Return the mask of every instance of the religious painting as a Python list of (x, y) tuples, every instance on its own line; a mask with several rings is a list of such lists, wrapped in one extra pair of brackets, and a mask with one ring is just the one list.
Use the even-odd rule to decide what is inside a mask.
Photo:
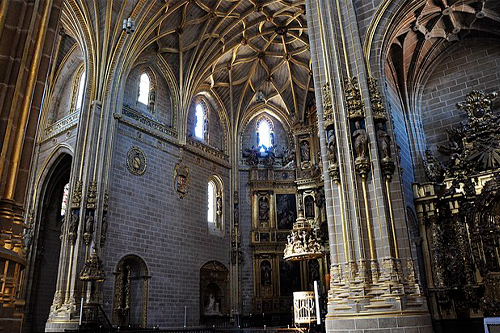
[(187, 195), (189, 188), (189, 168), (182, 163), (182, 159), (180, 159), (178, 163), (176, 165), (174, 171), (174, 187), (176, 190), (178, 194), (181, 199), (186, 195)]
[(280, 296), (292, 296), (294, 291), (301, 291), (300, 270), (300, 266), (298, 262), (294, 261), (287, 261), (283, 259), (280, 259)]
[(297, 217), (296, 214), (296, 201), (295, 194), (276, 194), (276, 201), (277, 219), (278, 229), (292, 229), (295, 221)]
[(269, 261), (265, 260), (261, 262), (261, 285), (264, 286), (269, 286), (272, 284), (272, 280), (271, 276), (272, 272), (271, 264)]

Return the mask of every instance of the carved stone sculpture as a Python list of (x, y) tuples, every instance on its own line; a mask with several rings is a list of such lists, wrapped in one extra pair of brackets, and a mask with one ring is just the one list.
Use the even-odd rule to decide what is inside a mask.
[(355, 126), (356, 130), (353, 132), (354, 144), (356, 155), (356, 159), (367, 159), (368, 139), (367, 134), (365, 130), (361, 127), (361, 125), (360, 121), (356, 121)]
[(426, 175), (429, 180), (433, 182), (442, 182), (444, 179), (444, 166), (438, 161), (437, 161), (430, 150), (426, 150), (425, 152), (425, 156), (423, 162), (425, 170)]
[(284, 151), (282, 159), (282, 166), (285, 167), (292, 167), (294, 166), (295, 158), (295, 151), (294, 147), (289, 147)]
[(382, 160), (386, 160), (391, 158), (391, 154), (390, 145), (391, 140), (390, 137), (387, 132), (386, 132), (382, 123), (378, 123), (377, 126), (377, 140), (380, 157)]
[(328, 133), (328, 141), (327, 145), (328, 151), (328, 158), (329, 166), (330, 166), (337, 163), (336, 141), (335, 135), (333, 130), (329, 130)]
[(254, 146), (253, 145), (251, 149), (246, 148), (245, 151), (244, 157), (246, 157), (246, 161), (248, 165), (253, 166), (257, 166), (259, 162), (259, 158), (258, 157), (259, 153), (258, 149)]
[(310, 161), (310, 146), (308, 141), (304, 140), (305, 141), (302, 141), (300, 145), (301, 155), (301, 160), (304, 162)]

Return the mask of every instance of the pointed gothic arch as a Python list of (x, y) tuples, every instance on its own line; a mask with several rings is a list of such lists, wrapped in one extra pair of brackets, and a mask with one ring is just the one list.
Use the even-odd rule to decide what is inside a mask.
[(29, 265), (27, 272), (27, 279), (28, 283), (26, 287), (27, 300), (30, 305), (27, 312), (26, 326), (35, 331), (43, 331), (47, 320), (54, 295), (57, 291), (57, 281), (59, 266), (61, 243), (61, 229), (63, 225), (64, 217), (61, 213), (62, 200), (65, 186), (69, 183), (71, 169), (72, 157), (65, 148), (56, 150), (39, 180), (38, 187), (38, 195), (33, 209), (28, 215), (28, 219), (32, 221), (25, 237), (25, 246), (31, 251), (28, 259)]

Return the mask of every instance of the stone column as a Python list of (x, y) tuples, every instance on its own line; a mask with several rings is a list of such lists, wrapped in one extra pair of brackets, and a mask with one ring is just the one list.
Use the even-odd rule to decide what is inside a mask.
[(24, 220), (26, 195), (28, 184), (28, 176), (44, 89), (44, 85), (53, 51), (57, 27), (61, 10), (61, 0), (46, 1), (18, 1), (1, 1), (0, 4), (0, 158), (0, 302), (0, 332), (19, 332), (22, 324), (23, 316), (22, 309), (24, 305), (23, 285), (26, 256), (23, 241), (24, 230), (28, 227)]
[(390, 119), (386, 112), (382, 94), (375, 79), (368, 76), (356, 20), (356, 14), (352, 0), (306, 0), (306, 6), (317, 107), (320, 142), (325, 182), (325, 192), (332, 264), (327, 318), (326, 325), (327, 332), (362, 332), (366, 329), (376, 329), (380, 332), (389, 333), (391, 329), (420, 328), (420, 332), (431, 332), (431, 324), (426, 302), (414, 280), (413, 265), (408, 239), (402, 193), (394, 151)]

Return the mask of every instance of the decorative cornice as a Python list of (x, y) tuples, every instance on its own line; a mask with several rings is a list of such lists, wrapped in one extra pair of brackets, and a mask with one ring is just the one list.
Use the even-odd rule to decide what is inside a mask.
[(223, 152), (211, 146), (207, 145), (202, 142), (192, 138), (192, 137), (187, 138), (187, 143), (193, 147), (199, 149), (197, 150), (201, 150), (202, 155), (208, 154), (210, 155), (226, 162), (229, 162), (229, 156), (227, 155)]
[(49, 126), (44, 130), (44, 135), (42, 138), (41, 142), (48, 140), (69, 129), (77, 125), (80, 113), (77, 111), (68, 115)]
[[(154, 135), (159, 133), (173, 137), (178, 139), (178, 134), (175, 130), (156, 120), (147, 117), (139, 112), (128, 107), (124, 107), (122, 113), (123, 116), (115, 115), (115, 118), (150, 133)], [(127, 119), (135, 120), (133, 122)]]

